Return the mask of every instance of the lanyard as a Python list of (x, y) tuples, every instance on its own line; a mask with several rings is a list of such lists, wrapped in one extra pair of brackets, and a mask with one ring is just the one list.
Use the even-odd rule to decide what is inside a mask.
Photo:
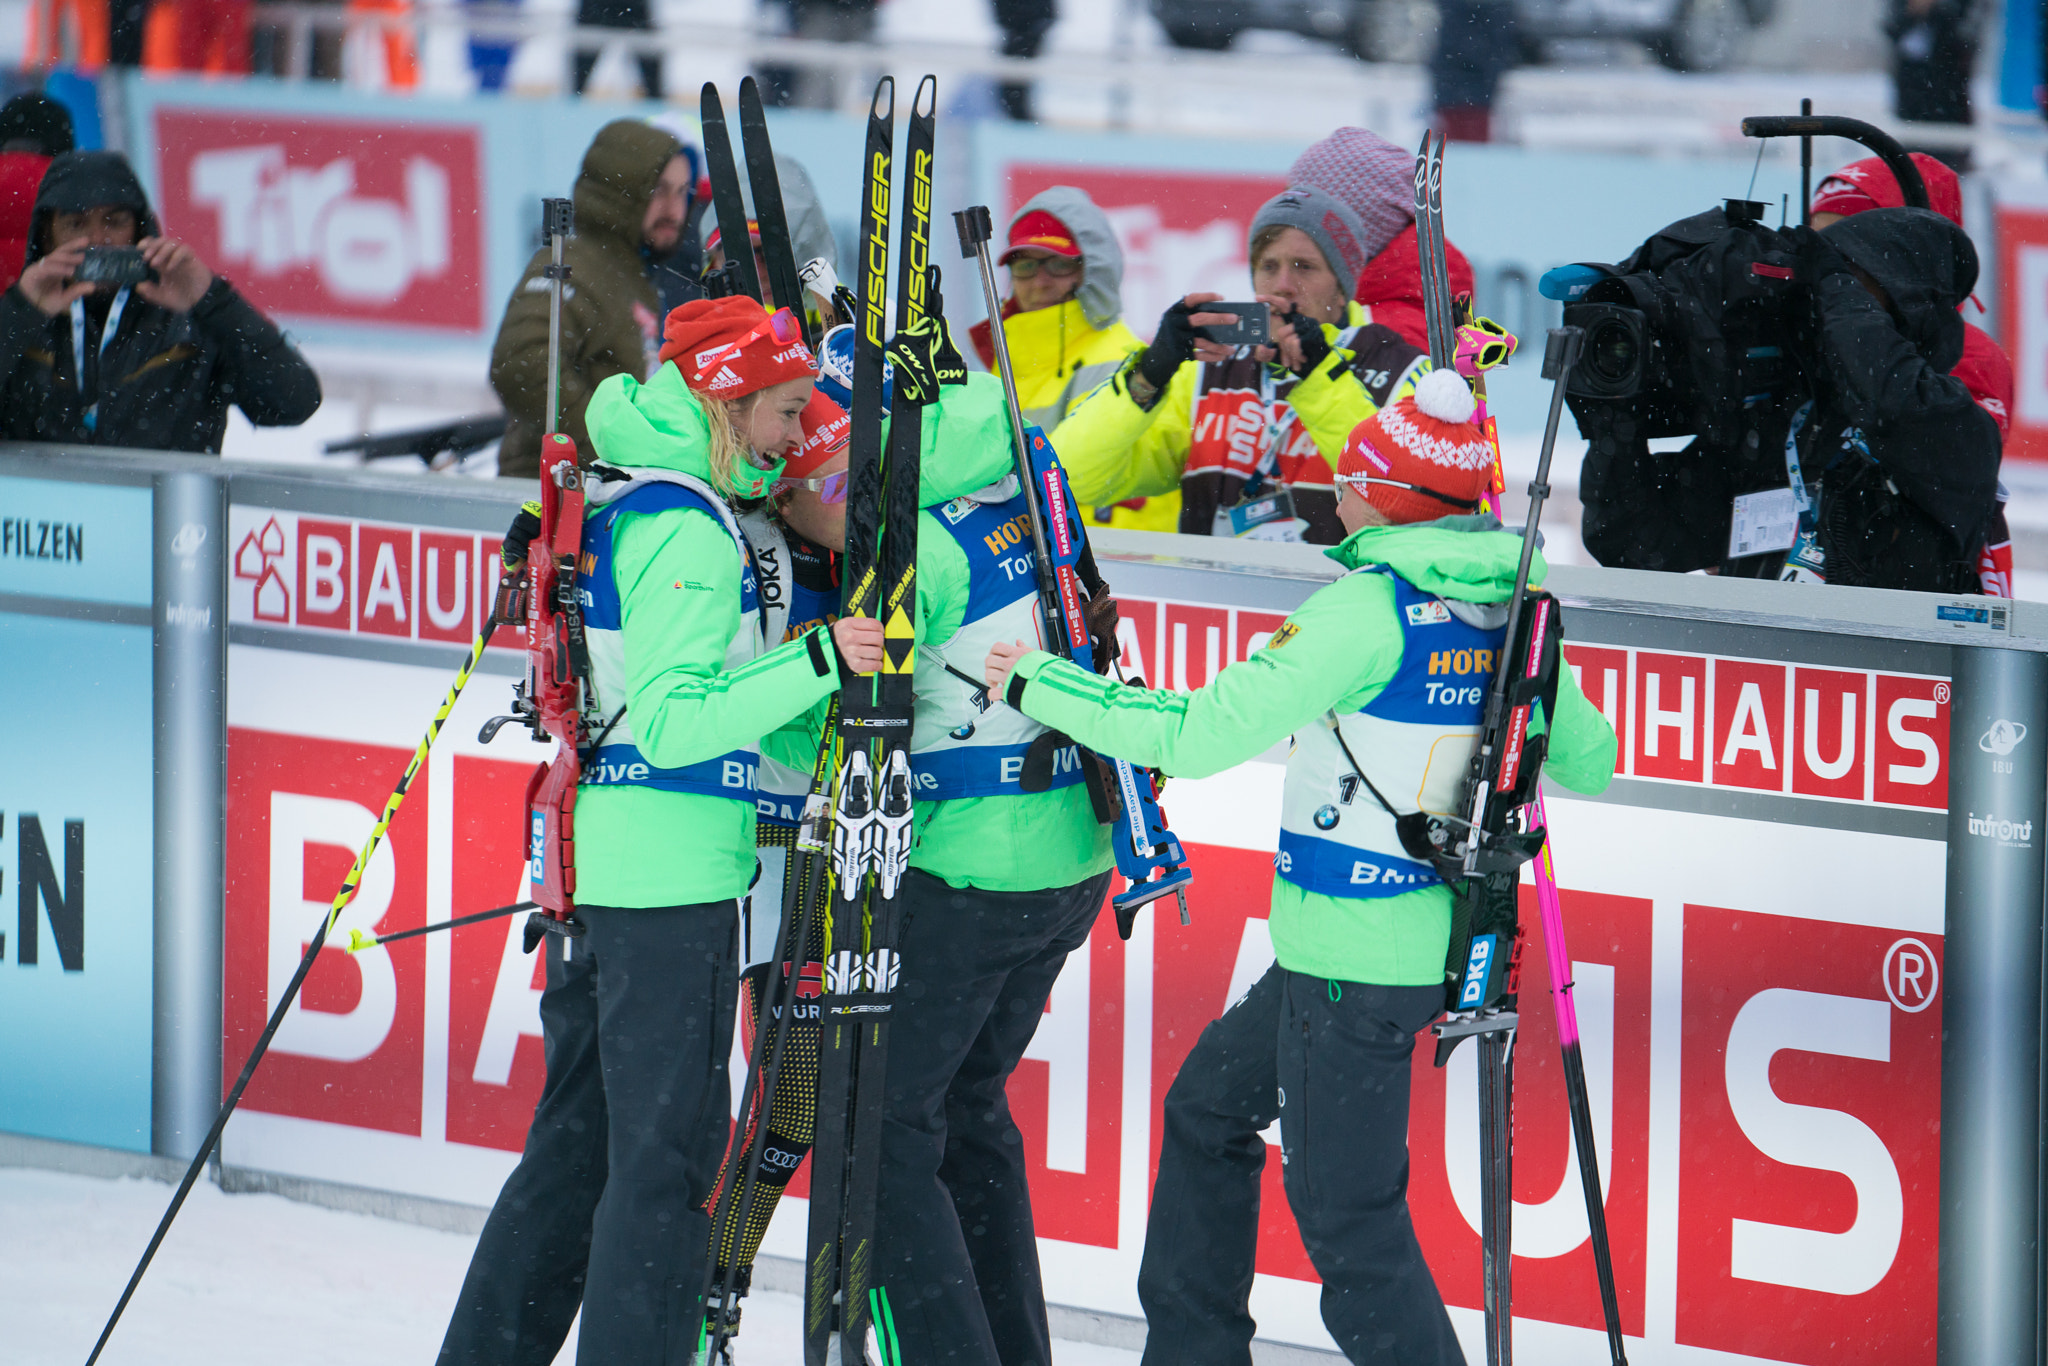
[(1804, 481), (1796, 442), (1814, 406), (1809, 399), (1792, 415), (1785, 444), (1785, 459), (1789, 483), (1799, 513), (1797, 534), (1780, 572), (1780, 581), (1825, 583), (1825, 554), (1818, 542), (1816, 511)]
[[(78, 391), (84, 397), (86, 384), (85, 308), (83, 299), (74, 299), (70, 305), (73, 349)], [(101, 359), (116, 334), (126, 304), (130, 296), (130, 287), (124, 286), (117, 292), (109, 309), (103, 327), (98, 350)], [(98, 400), (96, 396), (87, 407), (84, 420), (88, 430), (95, 430)]]

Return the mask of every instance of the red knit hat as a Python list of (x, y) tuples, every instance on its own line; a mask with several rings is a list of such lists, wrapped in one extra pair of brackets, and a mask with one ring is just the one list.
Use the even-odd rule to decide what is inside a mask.
[(782, 478), (791, 480), (811, 477), (816, 470), (847, 451), (850, 432), (850, 415), (821, 391), (815, 391), (801, 416), (803, 439), (786, 457)]
[[(1874, 156), (1845, 165), (1825, 178), (1815, 191), (1812, 213), (1833, 213), (1850, 216), (1872, 209), (1904, 207), (1904, 195), (1890, 167), (1881, 157)], [(1931, 209), (1961, 227), (1962, 207), (1959, 181), (1953, 169), (1929, 155), (1915, 152), (1910, 155), (1925, 184)]]
[(658, 355), (663, 362), (674, 361), (691, 389), (706, 396), (728, 400), (786, 381), (813, 376), (815, 367), (811, 353), (804, 343), (801, 326), (787, 308), (771, 315), (754, 299), (736, 295), (718, 299), (694, 300), (671, 311), (665, 324), (665, 341)]
[(1404, 397), (1361, 422), (1350, 434), (1336, 474), (1393, 524), (1413, 523), (1474, 511), (1491, 481), (1495, 450), (1482, 429), (1472, 421), (1477, 405), (1470, 389), (1453, 370), (1430, 371), (1415, 383), (1414, 397)]

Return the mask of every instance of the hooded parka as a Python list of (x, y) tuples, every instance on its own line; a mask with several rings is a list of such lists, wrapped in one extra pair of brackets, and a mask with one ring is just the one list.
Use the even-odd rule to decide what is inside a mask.
[[(135, 291), (97, 293), (52, 318), (36, 307), (16, 283), (0, 296), (0, 431), (6, 438), (218, 454), (232, 403), (257, 426), (293, 426), (309, 418), (322, 401), (318, 376), (274, 325), (219, 275), (189, 312), (178, 313), (150, 302)], [(134, 209), (138, 242), (161, 231), (143, 188), (124, 157), (114, 152), (68, 152), (51, 163), (37, 192), (25, 262), (32, 265), (58, 244), (47, 241), (54, 215), (109, 205)], [(117, 300), (121, 306), (111, 338), (104, 331)], [(74, 343), (82, 332), (84, 366)]]
[[(1064, 224), (1082, 253), (1082, 282), (1075, 295), (1059, 304), (1027, 312), (1018, 311), (1014, 297), (1004, 302), (1003, 327), (1025, 421), (1039, 426), (1058, 445), (1058, 428), (1070, 412), (1144, 344), (1122, 319), (1121, 289), (1123, 254), (1105, 213), (1080, 189), (1056, 185), (1031, 198), (1012, 215), (1011, 227), (1031, 212), (1046, 212)], [(1179, 498), (1176, 490), (1161, 495), (1133, 497), (1118, 505), (1092, 509), (1096, 524), (1171, 532), (1178, 526)], [(993, 371), (996, 362), (987, 320), (971, 328), (971, 340), (984, 365)]]
[[(588, 459), (591, 450), (583, 410), (600, 382), (618, 373), (641, 379), (654, 373), (662, 337), (661, 301), (642, 250), (643, 220), (663, 170), (683, 149), (673, 134), (640, 120), (620, 119), (601, 128), (586, 153), (574, 188), (575, 232), (563, 255), (571, 275), (563, 299), (559, 427)], [(511, 418), (499, 454), (499, 473), (506, 477), (536, 477), (547, 392), (550, 251), (545, 245), (532, 256), (507, 306), (492, 353), (489, 379)]]

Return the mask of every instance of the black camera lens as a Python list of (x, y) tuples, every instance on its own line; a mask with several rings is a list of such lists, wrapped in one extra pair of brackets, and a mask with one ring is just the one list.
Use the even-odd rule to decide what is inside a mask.
[(1634, 330), (1618, 319), (1610, 317), (1600, 321), (1593, 330), (1586, 345), (1585, 367), (1607, 384), (1620, 384), (1634, 374), (1639, 363), (1639, 340)]

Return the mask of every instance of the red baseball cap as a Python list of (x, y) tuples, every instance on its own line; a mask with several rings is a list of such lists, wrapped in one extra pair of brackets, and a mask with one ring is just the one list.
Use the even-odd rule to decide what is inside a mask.
[(1007, 264), (1023, 249), (1037, 248), (1071, 259), (1080, 258), (1083, 254), (1071, 232), (1061, 220), (1045, 210), (1035, 210), (1021, 216), (1011, 226), (1007, 246), (999, 258), (997, 264)]
[[(722, 230), (714, 225), (704, 245), (707, 251), (720, 249), (722, 241)], [(762, 240), (758, 220), (750, 218), (747, 223), (751, 242), (758, 247)]]

